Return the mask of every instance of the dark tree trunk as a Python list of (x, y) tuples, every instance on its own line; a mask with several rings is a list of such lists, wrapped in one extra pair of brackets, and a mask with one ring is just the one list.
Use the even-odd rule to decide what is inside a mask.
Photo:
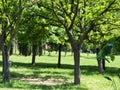
[(66, 30), (67, 34), (69, 38), (70, 43), (72, 48), (72, 51), (74, 55), (74, 84), (76, 85), (80, 84), (80, 52), (81, 46), (83, 42), (83, 36), (79, 37), (81, 39), (79, 41), (75, 40), (72, 36), (71, 32), (68, 31), (71, 30), (70, 28)]
[(10, 50), (11, 46), (11, 42), (7, 43), (7, 45), (4, 44), (6, 44), (5, 40), (6, 42), (6, 34), (7, 33), (3, 32), (3, 37), (1, 37), (2, 39), (0, 43), (1, 43), (2, 55), (2, 66), (3, 64), (2, 69), (3, 81), (2, 79), (3, 83), (9, 82), (10, 78), (10, 73), (9, 62)]
[(39, 56), (41, 56), (43, 52), (41, 45), (39, 48)]
[(65, 58), (67, 54), (67, 50), (63, 51), (65, 52)]
[(49, 52), (48, 56), (51, 56), (51, 51), (47, 51)]
[[(105, 60), (101, 59), (100, 61), (97, 57), (98, 67), (99, 73), (102, 73), (100, 74), (104, 73), (104, 68), (105, 70), (104, 66), (105, 68), (104, 64), (105, 66)], [(100, 49), (96, 49), (96, 54), (98, 57), (99, 50)]]
[(61, 52), (62, 44), (59, 44), (59, 48), (58, 59), (58, 68), (60, 68), (61, 64)]
[(9, 62), (9, 54), (10, 56), (9, 52), (10, 54), (10, 49), (5, 46), (2, 46), (2, 55), (3, 67), (2, 71), (3, 77), (3, 83), (9, 82), (10, 78), (10, 70), (9, 65), (10, 67)]
[(103, 58), (102, 61), (104, 72), (106, 70), (105, 63), (105, 58)]
[(42, 46), (42, 42), (40, 42), (39, 45), (39, 56), (41, 56), (43, 52)]
[(13, 53), (13, 44), (11, 44), (10, 53), (11, 56)]
[(80, 50), (78, 49), (73, 49), (74, 55), (74, 84), (80, 84)]
[(32, 48), (32, 64), (34, 67), (35, 63), (35, 59), (37, 51), (37, 45), (33, 45)]
[(45, 48), (43, 54), (44, 52), (44, 56), (46, 52)]
[(103, 64), (103, 60), (97, 60), (98, 62), (98, 68), (100, 73), (103, 74), (104, 72)]

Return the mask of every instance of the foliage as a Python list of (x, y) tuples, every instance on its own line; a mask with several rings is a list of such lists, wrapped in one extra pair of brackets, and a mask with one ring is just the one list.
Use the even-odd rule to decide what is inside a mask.
[(116, 54), (120, 54), (120, 47), (119, 49), (120, 43), (120, 36), (117, 37), (116, 35), (114, 38), (114, 44), (113, 53)]
[(18, 26), (20, 22), (21, 13), (23, 9), (22, 6), (22, 2), (19, 0), (9, 0), (7, 1), (4, 0), (0, 1), (0, 17), (1, 21), (0, 22), (1, 26), (2, 26), (0, 30), (1, 34), (0, 33), (2, 40), (4, 35), (5, 37), (5, 42), (3, 42), (4, 44), (10, 46), (7, 44), (11, 43), (11, 41), (15, 36), (15, 35), (17, 32)]
[[(104, 58), (109, 62), (109, 59), (112, 61), (115, 59), (115, 54), (114, 56), (115, 52), (120, 52), (119, 47), (120, 44), (119, 39), (120, 37), (119, 36), (117, 37), (118, 36), (111, 38), (107, 43), (107, 44), (103, 46), (103, 47), (99, 52), (97, 58), (100, 60)], [(106, 58), (108, 55), (110, 58)], [(115, 51), (116, 50), (118, 51)]]
[(51, 48), (51, 49), (55, 50), (59, 50), (58, 49), (59, 44), (65, 45), (67, 43), (68, 39), (63, 28), (61, 28), (53, 26), (54, 27), (50, 27), (48, 28), (49, 30), (48, 34), (49, 32), (48, 36), (49, 35), (46, 41), (46, 45), (47, 43)]
[(19, 29), (18, 36), (18, 40), (22, 42), (26, 42), (26, 40), (27, 40), (32, 43), (37, 43), (43, 39), (47, 38), (46, 37), (47, 31), (47, 29), (45, 29), (44, 25), (43, 25), (45, 21), (46, 20), (41, 19), (39, 15), (38, 14), (40, 13), (40, 9), (35, 5), (34, 5), (30, 7), (25, 9), (23, 12), (23, 14), (21, 26)]
[(109, 56), (110, 56), (111, 61), (113, 61), (115, 58), (113, 54), (111, 52), (113, 45), (114, 44), (107, 44), (103, 46), (103, 47), (99, 52), (97, 57), (99, 61), (100, 60), (104, 58), (105, 60), (109, 62), (108, 58), (106, 57)]
[[(35, 4), (31, 4), (34, 2), (29, 2), (27, 5), (30, 7), (26, 7), (23, 11), (22, 19), (21, 22), (19, 30), (17, 36), (18, 41), (19, 45), (21, 45), (19, 49), (19, 51), (21, 47), (22, 54), (23, 52), (25, 56), (26, 55), (30, 55), (31, 53), (31, 49), (32, 45), (37, 45), (37, 47), (40, 47), (41, 46), (40, 43), (43, 44), (40, 42), (43, 42), (43, 40), (46, 40), (48, 33), (48, 31), (44, 24), (45, 24), (46, 21), (39, 16), (39, 13), (41, 13), (41, 9)], [(26, 45), (28, 46), (25, 46)], [(27, 51), (24, 51), (25, 50)]]

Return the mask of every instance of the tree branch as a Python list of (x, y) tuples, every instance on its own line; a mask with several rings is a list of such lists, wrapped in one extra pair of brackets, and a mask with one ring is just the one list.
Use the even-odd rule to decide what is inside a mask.
[(71, 19), (71, 24), (69, 25), (68, 30), (72, 30), (71, 29), (73, 26), (75, 20), (78, 12), (79, 0), (77, 0), (77, 5), (76, 6), (74, 15), (72, 21)]
[(60, 23), (65, 27), (65, 23), (64, 25), (62, 20), (60, 20), (60, 19), (56, 13), (54, 9), (55, 7), (54, 6), (54, 2), (51, 0), (52, 6), (52, 10), (54, 14)]
[(107, 12), (110, 8), (115, 2), (117, 0), (112, 0), (114, 1), (110, 3), (107, 7), (106, 9), (105, 7), (105, 11), (104, 9), (100, 14), (100, 16)]

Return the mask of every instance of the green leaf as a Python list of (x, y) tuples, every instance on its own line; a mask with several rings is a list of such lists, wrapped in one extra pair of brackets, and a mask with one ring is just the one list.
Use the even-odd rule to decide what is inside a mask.
[(111, 54), (110, 55), (111, 61), (114, 61), (115, 60), (115, 56)]

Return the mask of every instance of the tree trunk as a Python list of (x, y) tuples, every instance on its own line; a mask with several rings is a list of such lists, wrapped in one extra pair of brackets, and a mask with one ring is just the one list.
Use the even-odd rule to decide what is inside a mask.
[(103, 58), (102, 61), (104, 72), (106, 70), (105, 63), (105, 58)]
[(61, 64), (61, 50), (62, 44), (60, 44), (59, 47), (58, 60), (58, 68), (60, 68)]
[(78, 49), (73, 49), (74, 55), (74, 84), (80, 84), (80, 50)]
[(67, 50), (63, 51), (65, 52), (65, 58), (67, 54)]
[(98, 62), (98, 68), (100, 73), (103, 74), (104, 72), (103, 64), (103, 60), (97, 60)]
[(71, 29), (73, 28), (68, 27), (70, 28), (65, 29), (67, 34), (69, 38), (70, 43), (72, 48), (72, 51), (74, 55), (74, 84), (76, 85), (80, 84), (80, 52), (81, 46), (83, 42), (84, 38), (84, 37), (82, 34), (79, 38), (79, 40), (75, 40), (73, 36), (72, 35)]
[(37, 45), (33, 45), (32, 48), (32, 64), (34, 67), (35, 63), (35, 59), (37, 51)]
[(43, 52), (42, 45), (42, 40), (39, 44), (39, 56), (41, 56)]
[(13, 53), (13, 44), (11, 44), (10, 51), (10, 55), (14, 54)]
[(10, 78), (10, 70), (9, 65), (10, 67), (9, 62), (9, 54), (10, 56), (9, 52), (10, 54), (10, 49), (5, 46), (2, 46), (2, 55), (3, 67), (2, 71), (3, 77), (3, 83), (9, 82)]
[[(98, 66), (99, 73), (102, 73), (100, 74), (104, 73), (105, 63), (104, 64), (105, 60), (101, 59), (100, 61), (97, 57)], [(99, 50), (97, 47), (96, 51), (96, 55), (98, 56)]]

